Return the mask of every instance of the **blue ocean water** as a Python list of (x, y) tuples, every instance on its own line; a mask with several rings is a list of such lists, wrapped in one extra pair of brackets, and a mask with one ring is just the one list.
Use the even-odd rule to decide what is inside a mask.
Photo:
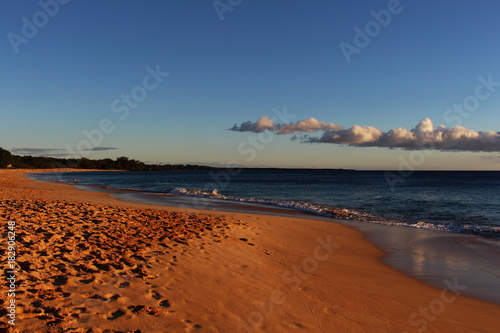
[(408, 275), (439, 288), (446, 288), (446, 281), (457, 279), (466, 286), (465, 295), (500, 304), (500, 209), (498, 193), (500, 188), (500, 172), (457, 172), (425, 171), (415, 172), (407, 177), (399, 178), (395, 185), (393, 176), (387, 183), (387, 173), (382, 171), (294, 170), (266, 170), (243, 169), (238, 172), (218, 171), (112, 172), (41, 173), (31, 175), (37, 180), (68, 183), (83, 189), (110, 191), (111, 195), (122, 200), (164, 205), (208, 209), (251, 212), (289, 216), (289, 211), (273, 209), (277, 206), (308, 212), (312, 218), (329, 221), (331, 217), (344, 219), (341, 223), (354, 227), (367, 235), (368, 239), (385, 251), (384, 262)]
[(113, 172), (86, 172), (50, 174), (36, 174), (36, 179), (107, 188), (189, 196), (202, 196), (213, 199), (259, 203), (296, 209), (319, 215), (354, 220), (363, 220), (371, 222), (477, 235), (500, 239), (500, 172), (488, 171), (417, 171), (404, 178), (399, 178), (397, 183), (392, 182), (385, 171), (363, 171), (335, 170), (241, 169), (230, 172), (224, 170), (204, 171)]

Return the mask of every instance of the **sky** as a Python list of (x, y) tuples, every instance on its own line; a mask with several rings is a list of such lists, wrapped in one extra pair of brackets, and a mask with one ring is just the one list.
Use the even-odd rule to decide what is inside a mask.
[(0, 2), (0, 146), (21, 155), (103, 158), (128, 157), (151, 163), (193, 163), (214, 165), (407, 170), (423, 169), (500, 170), (500, 44), (498, 39), (500, 5), (499, 1), (363, 0), (272, 1), (258, 0), (175, 1), (89, 0), (29, 0)]

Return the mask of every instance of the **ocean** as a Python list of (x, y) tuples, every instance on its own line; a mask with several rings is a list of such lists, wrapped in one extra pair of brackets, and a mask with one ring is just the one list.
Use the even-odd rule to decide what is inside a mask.
[(54, 174), (38, 174), (36, 178), (41, 179), (85, 186), (187, 196), (198, 196), (220, 200), (257, 203), (301, 210), (316, 215), (354, 220), (362, 220), (391, 225), (399, 225), (418, 228), (477, 235), (500, 239), (500, 172), (480, 171), (416, 171), (408, 177), (398, 179), (397, 183), (391, 182), (395, 173), (389, 174), (383, 171), (319, 170), (297, 170), (277, 169), (250, 170), (240, 169), (231, 173), (223, 170), (205, 171), (116, 172), (85, 172)]
[(364, 232), (370, 240), (387, 253), (382, 261), (408, 275), (439, 288), (445, 288), (450, 281), (455, 281), (468, 287), (462, 294), (500, 304), (500, 180), (500, 172), (480, 171), (417, 171), (399, 178), (394, 183), (394, 176), (400, 176), (397, 172), (340, 170), (241, 169), (237, 170), (132, 172), (84, 172), (31, 174), (37, 180), (70, 184), (85, 190), (104, 191), (121, 200), (191, 208), (275, 214), (293, 216), (293, 210), (309, 213), (310, 218), (329, 221), (333, 218), (340, 219), (342, 223)]

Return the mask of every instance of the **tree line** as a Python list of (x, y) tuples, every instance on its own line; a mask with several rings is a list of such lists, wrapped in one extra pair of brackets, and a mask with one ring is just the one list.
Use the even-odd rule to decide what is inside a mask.
[(147, 164), (143, 162), (125, 157), (119, 157), (114, 160), (109, 158), (101, 159), (75, 158), (60, 158), (37, 156), (21, 156), (15, 155), (7, 150), (0, 148), (0, 168), (42, 169), (63, 168), (93, 169), (110, 170), (146, 171), (205, 170), (218, 169), (213, 167), (196, 165), (185, 165), (179, 164), (175, 165), (167, 164)]

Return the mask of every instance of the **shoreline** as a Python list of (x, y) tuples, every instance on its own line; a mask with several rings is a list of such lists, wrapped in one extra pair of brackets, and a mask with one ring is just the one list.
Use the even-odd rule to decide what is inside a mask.
[[(179, 195), (127, 189), (117, 189), (63, 182), (83, 190), (109, 193), (110, 196), (126, 202), (131, 202), (151, 204), (169, 207), (188, 207), (213, 211), (236, 212), (318, 220), (343, 224), (360, 231), (366, 235), (367, 239), (385, 252), (382, 262), (400, 271), (406, 275), (438, 288), (445, 288), (447, 279), (451, 276), (456, 276), (469, 287), (463, 291), (464, 295), (500, 305), (500, 292), (497, 287), (499, 282), (498, 258), (500, 258), (500, 240), (488, 239), (481, 236), (417, 228), (380, 223), (371, 220), (365, 221), (356, 219), (356, 215), (348, 219), (339, 220), (332, 217), (326, 217), (298, 208), (283, 207), (278, 205), (244, 201), (229, 200), (207, 197)], [(33, 179), (47, 181), (35, 176)]]
[[(255, 195), (255, 189), (253, 189), (254, 194), (249, 196), (235, 188), (230, 189), (231, 195), (214, 192), (202, 188), (206, 188), (200, 183), (195, 185), (194, 189), (188, 184), (177, 184), (180, 188), (166, 188), (151, 186), (154, 184), (146, 180), (146, 187), (133, 183), (128, 187), (123, 187), (118, 184), (107, 186), (89, 183), (87, 177), (93, 173), (82, 172), (83, 184), (78, 179), (71, 179), (72, 176), (67, 174), (63, 176), (45, 176), (41, 174), (32, 174), (31, 178), (38, 181), (59, 182), (72, 185), (78, 188), (93, 191), (107, 191), (112, 192), (114, 196), (126, 201), (143, 202), (175, 207), (188, 205), (198, 209), (204, 209), (204, 206), (209, 206), (211, 210), (220, 210), (218, 206), (228, 209), (231, 205), (242, 209), (247, 204), (262, 207), (274, 207), (282, 209), (289, 209), (306, 213), (308, 215), (351, 221), (364, 221), (395, 226), (401, 226), (427, 230), (451, 232), (453, 233), (497, 239), (500, 246), (500, 225), (486, 222), (491, 219), (497, 220), (496, 216), (491, 216), (491, 207), (485, 207), (479, 211), (475, 210), (475, 220), (486, 211), (489, 211), (482, 217), (485, 221), (472, 222), (458, 218), (452, 214), (448, 217), (443, 217), (436, 219), (432, 217), (432, 211), (425, 216), (409, 214), (402, 208), (388, 209), (385, 213), (378, 208), (371, 207), (375, 202), (367, 202), (368, 208), (361, 207), (359, 201), (354, 206), (342, 196), (335, 198), (341, 202), (335, 203), (320, 198), (302, 199), (288, 196), (284, 198), (279, 193), (273, 192), (271, 197), (267, 195)], [(115, 176), (120, 177), (119, 173), (114, 175), (111, 170), (110, 178), (116, 181)], [(386, 193), (372, 195), (380, 200)], [(446, 214), (441, 208), (435, 214), (441, 215)], [(226, 184), (207, 184), (211, 188)], [(131, 178), (135, 179), (134, 172), (130, 172)], [(413, 212), (412, 207), (404, 208)], [(401, 214), (402, 218), (393, 215)], [(188, 186), (187, 190), (181, 186)], [(402, 204), (395, 202), (396, 206)], [(197, 185), (201, 189), (196, 189)]]
[[(53, 245), (55, 236), (68, 237), (55, 243), (64, 248), (78, 232), (67, 218), (73, 218), (87, 228), (95, 228), (97, 235), (108, 237), (112, 234), (98, 228), (100, 222), (113, 227), (119, 217), (125, 233), (128, 227), (140, 228), (137, 222), (127, 218), (127, 212), (150, 215), (147, 220), (167, 214), (171, 221), (206, 219), (213, 227), (211, 231), (187, 230), (186, 239), (167, 240), (164, 248), (150, 241), (143, 260), (129, 256), (132, 266), (120, 269), (101, 263), (90, 271), (85, 279), (80, 271), (70, 271), (64, 284), (51, 271), (33, 272), (26, 278), (20, 270), (20, 279), (29, 281), (36, 292), (25, 290), (17, 299), (24, 312), (18, 314), (19, 326), (36, 327), (42, 332), (49, 332), (49, 326), (67, 329), (73, 327), (75, 332), (102, 332), (106, 329), (151, 332), (164, 332), (161, 327), (174, 331), (232, 331), (251, 332), (300, 331), (318, 332), (369, 331), (495, 332), (500, 324), (496, 316), (500, 306), (459, 295), (464, 288), (459, 281), (451, 279), (448, 291), (432, 287), (412, 279), (380, 262), (384, 252), (368, 241), (364, 234), (344, 225), (310, 219), (229, 212), (204, 211), (120, 201), (105, 193), (77, 190), (70, 185), (36, 182), (27, 178), (25, 170), (0, 170), (0, 200), (17, 200), (17, 204), (35, 201), (50, 203), (51, 214), (65, 209), (70, 212), (58, 221), (47, 221), (35, 207), (25, 207), (20, 212), (1, 205), (2, 220), (17, 219), (17, 228), (37, 225), (42, 219), (50, 228), (57, 227), (60, 234), (44, 239), (46, 245)], [(96, 223), (85, 217), (74, 216), (77, 211), (65, 208), (72, 205), (101, 213), (94, 215), (110, 219)], [(47, 305), (33, 304), (43, 290), (63, 295), (62, 299), (46, 299)], [(35, 265), (43, 258), (20, 252), (20, 262)], [(58, 256), (45, 250), (50, 260), (46, 263), (51, 265), (64, 264), (64, 251)], [(139, 245), (145, 239), (139, 235), (127, 235), (131, 246)], [(38, 237), (34, 231), (25, 235), (21, 244), (34, 249), (26, 240)], [(106, 253), (113, 254), (117, 247), (112, 243)], [(105, 255), (88, 253), (91, 259)], [(90, 296), (86, 298), (72, 296), (80, 294)], [(122, 208), (125, 213), (114, 217)], [(126, 281), (127, 287), (119, 288)]]

